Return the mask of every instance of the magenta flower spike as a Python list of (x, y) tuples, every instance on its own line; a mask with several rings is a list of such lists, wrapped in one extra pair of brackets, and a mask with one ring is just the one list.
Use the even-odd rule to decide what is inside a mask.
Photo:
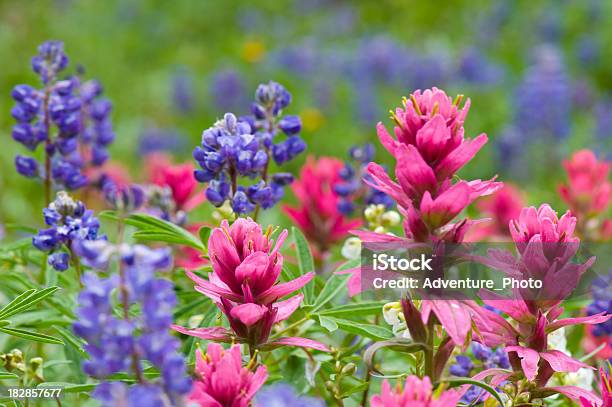
[(235, 345), (225, 351), (219, 344), (209, 343), (205, 354), (201, 351), (197, 350), (195, 373), (197, 378), (193, 383), (193, 389), (187, 400), (201, 407), (219, 407), (223, 406), (242, 407), (248, 407), (252, 405), (252, 401), (256, 393), (265, 382), (268, 376), (266, 367), (262, 365), (253, 372), (242, 365), (242, 357), (239, 345)]
[(278, 300), (298, 290), (312, 280), (315, 274), (311, 272), (285, 283), (277, 283), (282, 270), (283, 258), (279, 250), (287, 235), (287, 230), (282, 231), (276, 241), (270, 240), (271, 228), (263, 234), (261, 226), (249, 218), (239, 218), (230, 226), (226, 220), (211, 233), (208, 244), (208, 251), (213, 270), (205, 280), (192, 272), (186, 273), (196, 284), (195, 289), (212, 299), (227, 318), (233, 333), (221, 327), (213, 327), (190, 329), (173, 325), (174, 329), (184, 334), (221, 342), (232, 342), (236, 340), (254, 347), (272, 348), (284, 345), (305, 347), (328, 351), (326, 346), (318, 342), (303, 338), (279, 338), (273, 341), (269, 341), (273, 325), (289, 318), (300, 305), (303, 298), (302, 293), (283, 300)]

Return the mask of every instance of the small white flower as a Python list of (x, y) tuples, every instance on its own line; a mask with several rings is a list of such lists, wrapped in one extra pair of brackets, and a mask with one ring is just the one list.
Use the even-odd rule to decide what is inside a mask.
[(557, 330), (548, 335), (548, 345), (550, 349), (557, 350), (562, 352), (566, 354), (570, 354), (567, 348), (567, 341), (565, 331), (565, 327)]
[(343, 257), (349, 260), (359, 259), (361, 255), (361, 242), (359, 238), (355, 237), (350, 237), (345, 241), (341, 250), (341, 253)]

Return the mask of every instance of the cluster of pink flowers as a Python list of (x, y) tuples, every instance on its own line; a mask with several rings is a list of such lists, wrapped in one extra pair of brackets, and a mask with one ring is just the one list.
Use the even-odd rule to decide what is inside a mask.
[(299, 207), (284, 206), (283, 210), (303, 232), (311, 244), (314, 256), (319, 259), (323, 258), (334, 244), (339, 242), (346, 237), (350, 230), (357, 228), (361, 225), (361, 219), (350, 219), (338, 210), (339, 197), (333, 187), (341, 182), (340, 171), (344, 165), (340, 160), (330, 157), (322, 157), (317, 160), (310, 156), (300, 172), (300, 178), (293, 183), (291, 187), (300, 204)]
[(224, 350), (219, 344), (210, 343), (205, 354), (201, 351), (197, 350), (195, 371), (196, 379), (193, 384), (193, 389), (188, 398), (188, 402), (195, 403), (201, 407), (248, 407), (252, 405), (252, 401), (256, 393), (266, 381), (268, 374), (265, 366), (260, 366), (252, 373), (247, 367), (243, 367), (242, 356), (239, 345), (232, 346), (229, 350)]
[(470, 99), (460, 108), (462, 97), (458, 96), (454, 101), (441, 90), (434, 88), (423, 92), (417, 91), (404, 101), (404, 108), (397, 108), (393, 116), (396, 124), (393, 138), (381, 122), (377, 126), (378, 135), (383, 145), (397, 160), (395, 171), (397, 182), (393, 181), (379, 164), (373, 163), (368, 164), (368, 172), (372, 178), (371, 186), (386, 193), (396, 201), (406, 217), (405, 229), (408, 237), (420, 242), (439, 240), (461, 243), (468, 228), (473, 222), (466, 219), (455, 223), (450, 222), (472, 202), (479, 197), (491, 194), (501, 188), (502, 184), (493, 180), (453, 181), (458, 171), (471, 160), (487, 141), (487, 137), (484, 133), (473, 139), (465, 139), (463, 124), (469, 110)]
[[(466, 219), (452, 222), (469, 204), (479, 197), (489, 195), (501, 188), (504, 184), (490, 180), (457, 181), (456, 172), (470, 161), (487, 141), (485, 133), (474, 139), (465, 139), (463, 126), (470, 104), (469, 98), (463, 108), (459, 107), (463, 96), (458, 96), (454, 101), (441, 90), (434, 88), (423, 92), (417, 91), (404, 101), (404, 107), (397, 109), (393, 116), (396, 123), (394, 130), (396, 138), (392, 137), (381, 122), (377, 127), (379, 137), (383, 145), (397, 160), (395, 168), (396, 182), (391, 179), (381, 165), (372, 162), (368, 166), (368, 173), (372, 177), (371, 186), (384, 192), (395, 200), (404, 217), (403, 226), (405, 237), (400, 237), (364, 231), (353, 232), (365, 243), (391, 243), (407, 248), (416, 243), (438, 242), (463, 243), (468, 228), (479, 221)], [(473, 319), (478, 317), (478, 305), (473, 301), (446, 300), (442, 301), (423, 301), (419, 310), (414, 310), (422, 321), (423, 326), (428, 325), (431, 314), (444, 328), (454, 344), (466, 346)], [(349, 283), (349, 293), (355, 296), (361, 289), (361, 268), (345, 271), (352, 273)]]
[(548, 205), (544, 204), (537, 209), (532, 207), (522, 209), (519, 219), (510, 222), (510, 229), (518, 254), (516, 259), (511, 253), (499, 250), (489, 251), (489, 259), (485, 261), (489, 266), (500, 270), (508, 275), (525, 279), (531, 277), (543, 280), (542, 289), (536, 292), (530, 289), (515, 290), (513, 298), (505, 298), (491, 292), (482, 292), (484, 303), (495, 308), (517, 323), (512, 325), (502, 316), (486, 309), (480, 310), (485, 319), (475, 320), (478, 330), (478, 340), (489, 346), (505, 346), (514, 372), (497, 369), (485, 370), (477, 375), (477, 380), (492, 376), (492, 383), (496, 385), (517, 373), (538, 386), (531, 394), (534, 399), (550, 392), (561, 393), (578, 401), (583, 398), (593, 403), (601, 402), (597, 396), (580, 388), (571, 386), (555, 387), (545, 387), (554, 372), (574, 372), (589, 366), (557, 350), (550, 350), (548, 344), (548, 335), (565, 326), (585, 324), (597, 324), (607, 321), (611, 316), (604, 313), (583, 317), (561, 319), (564, 310), (560, 305), (575, 289), (582, 275), (595, 262), (593, 257), (583, 264), (571, 263), (572, 258), (578, 249), (579, 240), (574, 234), (577, 219), (568, 212), (561, 217)]
[(371, 407), (453, 407), (457, 406), (462, 395), (461, 391), (455, 390), (448, 390), (434, 393), (430, 379), (427, 377), (420, 379), (416, 376), (408, 376), (402, 390), (399, 382), (394, 392), (387, 380), (383, 382), (381, 394), (373, 396), (371, 402)]
[(559, 193), (561, 197), (568, 205), (573, 214), (578, 218), (578, 231), (584, 236), (594, 240), (606, 240), (612, 237), (612, 219), (601, 220), (597, 218), (606, 212), (612, 198), (612, 184), (608, 179), (611, 166), (609, 162), (599, 161), (593, 152), (589, 150), (579, 150), (570, 159), (563, 162), (568, 178), (568, 183), (559, 186)]
[(287, 230), (282, 231), (277, 238), (276, 243), (270, 238), (272, 228), (263, 233), (261, 226), (249, 218), (239, 218), (230, 226), (227, 221), (223, 221), (220, 227), (213, 230), (208, 241), (208, 252), (213, 270), (205, 280), (192, 272), (186, 273), (196, 284), (195, 289), (212, 299), (228, 319), (232, 332), (222, 327), (211, 327), (191, 329), (174, 325), (176, 330), (184, 334), (215, 341), (248, 343), (252, 350), (285, 345), (307, 347), (324, 351), (329, 351), (326, 346), (314, 340), (303, 338), (287, 337), (270, 340), (270, 335), (274, 325), (289, 318), (302, 302), (303, 295), (299, 294), (283, 301), (278, 300), (298, 290), (311, 281), (314, 276), (313, 272), (305, 274), (292, 281), (284, 283), (278, 283), (283, 264), (283, 257), (279, 251), (287, 235)]

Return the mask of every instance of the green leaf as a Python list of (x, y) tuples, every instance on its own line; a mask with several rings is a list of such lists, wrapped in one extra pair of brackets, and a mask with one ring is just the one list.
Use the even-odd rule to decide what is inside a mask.
[(18, 376), (12, 373), (8, 372), (0, 372), (0, 380), (6, 380), (11, 379), (18, 378)]
[(199, 229), (198, 234), (201, 241), (204, 245), (207, 245), (211, 232), (212, 231), (210, 227), (206, 226), (204, 226)]
[(384, 340), (392, 338), (393, 336), (392, 332), (388, 329), (377, 325), (363, 323), (332, 317), (325, 317), (328, 324), (329, 323), (334, 322), (341, 329), (347, 332), (352, 333), (376, 340)]
[(374, 368), (374, 357), (377, 351), (384, 348), (388, 348), (405, 353), (413, 353), (429, 349), (429, 346), (423, 343), (413, 342), (412, 339), (404, 338), (393, 338), (393, 339), (377, 342), (368, 347), (364, 353), (363, 359), (367, 366), (369, 371), (373, 371), (382, 374)]
[(85, 359), (89, 357), (82, 346), (86, 343), (82, 339), (73, 334), (70, 330), (59, 326), (55, 326), (54, 328), (57, 332), (64, 340), (67, 345), (71, 347), (79, 353)]
[[(308, 242), (300, 230), (296, 227), (292, 227), (292, 234), (296, 248), (299, 269), (301, 275), (311, 272), (315, 270), (313, 257)], [(311, 282), (305, 286), (302, 290), (303, 291), (306, 304), (311, 304), (314, 298), (314, 284)]]
[(11, 321), (5, 320), (1, 320), (0, 323), (0, 327), (4, 327), (10, 325), (11, 323)]
[(350, 276), (346, 275), (340, 275), (332, 274), (331, 276), (315, 300), (313, 308), (311, 312), (316, 312), (335, 297), (338, 293), (346, 287), (346, 282)]
[(479, 381), (467, 378), (449, 378), (447, 379), (442, 379), (441, 382), (450, 384), (450, 388), (461, 385), (468, 384), (474, 385), (483, 389), (492, 395), (498, 402), (500, 406), (505, 405), (499, 393), (493, 387), (486, 383)]
[(31, 307), (44, 299), (59, 289), (59, 287), (55, 286), (46, 288), (37, 292), (33, 292), (36, 290), (29, 290), (23, 293), (1, 310), (0, 311), (0, 319), (4, 319), (23, 311)]
[(330, 318), (323, 316), (319, 316), (319, 321), (321, 326), (328, 330), (329, 332), (333, 332), (338, 329), (338, 324), (331, 318)]
[(83, 384), (76, 384), (64, 382), (45, 382), (38, 385), (37, 388), (62, 388), (64, 393), (69, 393), (90, 392), (96, 388), (97, 384), (93, 383)]
[(323, 316), (342, 317), (351, 319), (352, 318), (378, 314), (382, 312), (382, 308), (386, 302), (382, 301), (378, 302), (374, 301), (372, 302), (355, 303), (338, 306), (320, 311), (318, 314)]
[(364, 382), (351, 388), (347, 390), (340, 395), (341, 400), (342, 399), (346, 398), (355, 393), (364, 391), (369, 387), (370, 383)]
[[(190, 232), (172, 223), (144, 213), (137, 213), (131, 215), (124, 220), (126, 224), (136, 227), (138, 231), (134, 233), (134, 238), (138, 240), (164, 242), (192, 247), (205, 253), (206, 249), (202, 242)], [(99, 216), (114, 220), (120, 220), (115, 212), (109, 211), (105, 211)]]
[(37, 342), (56, 344), (65, 345), (60, 339), (47, 335), (43, 334), (15, 328), (11, 328), (1, 327), (0, 332), (13, 336)]

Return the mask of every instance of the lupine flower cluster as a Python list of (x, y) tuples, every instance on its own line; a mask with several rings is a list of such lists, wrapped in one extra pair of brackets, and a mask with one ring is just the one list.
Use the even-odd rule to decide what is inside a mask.
[(68, 269), (73, 253), (73, 243), (80, 240), (94, 240), (99, 239), (98, 233), (100, 225), (99, 220), (93, 215), (93, 211), (87, 210), (82, 202), (73, 200), (66, 192), (62, 191), (57, 194), (56, 199), (43, 209), (44, 221), (49, 228), (40, 230), (32, 239), (33, 246), (42, 251), (50, 253), (48, 257), (48, 262), (55, 270), (64, 271)]
[[(83, 289), (79, 296), (78, 320), (73, 326), (75, 333), (87, 341), (85, 348), (91, 357), (82, 367), (88, 375), (105, 381), (94, 390), (93, 396), (105, 406), (115, 406), (119, 405), (134, 406), (145, 404), (151, 406), (181, 405), (182, 399), (191, 389), (191, 381), (186, 374), (186, 367), (182, 357), (177, 353), (180, 343), (177, 339), (170, 335), (169, 328), (172, 322), (172, 311), (177, 302), (172, 282), (155, 277), (156, 270), (167, 268), (172, 264), (169, 249), (151, 249), (140, 245), (130, 246), (126, 244), (115, 246), (104, 240), (80, 241), (74, 248), (85, 264), (97, 269), (107, 270), (114, 256), (119, 256), (119, 274), (114, 274), (107, 278), (101, 278), (92, 272), (87, 272), (83, 278)], [(159, 383), (148, 382), (143, 376), (144, 359), (159, 369), (161, 376)], [(129, 387), (126, 383), (109, 381), (109, 376), (115, 373), (128, 371), (138, 380), (136, 385)], [(137, 316), (130, 311), (136, 304), (141, 311)], [(115, 304), (113, 293), (118, 290), (118, 304)], [(117, 306), (121, 311), (115, 312)]]
[[(305, 150), (305, 143), (299, 136), (301, 122), (298, 116), (282, 116), (282, 111), (291, 102), (291, 96), (284, 87), (274, 82), (259, 86), (256, 92), (256, 100), (252, 108), (253, 115), (238, 119), (234, 114), (228, 113), (212, 127), (203, 132), (201, 146), (196, 147), (192, 155), (202, 168), (194, 172), (195, 178), (200, 182), (207, 182), (206, 197), (214, 205), (219, 207), (229, 200), (235, 213), (244, 214), (252, 212), (258, 207), (266, 209), (275, 205), (284, 195), (284, 187), (294, 181), (290, 173), (270, 173), (270, 160), (272, 159), (279, 165), (291, 160)], [(246, 187), (238, 184), (239, 176), (258, 181)], [(275, 140), (282, 131), (287, 137), (282, 141)]]
[(194, 383), (193, 389), (188, 398), (190, 402), (195, 402), (199, 407), (218, 406), (247, 407), (251, 406), (256, 393), (266, 380), (268, 376), (266, 366), (258, 366), (254, 373), (242, 365), (242, 357), (240, 345), (233, 345), (229, 350), (224, 350), (219, 344), (209, 343), (206, 353), (197, 350), (195, 373), (198, 378)]
[[(612, 314), (612, 270), (610, 270), (607, 275), (600, 276), (593, 281), (591, 291), (593, 300), (586, 309), (587, 315), (592, 316), (602, 314)], [(612, 319), (599, 324), (587, 327), (588, 335), (592, 335), (595, 342), (593, 347), (597, 347), (602, 343), (606, 345), (598, 354), (604, 357), (612, 357)]]
[(314, 276), (312, 272), (303, 275), (294, 280), (284, 283), (277, 283), (283, 264), (283, 258), (279, 251), (287, 235), (287, 230), (280, 233), (275, 243), (271, 238), (271, 228), (263, 233), (261, 226), (250, 219), (239, 218), (230, 226), (226, 220), (211, 233), (208, 244), (208, 250), (213, 270), (208, 280), (200, 277), (192, 272), (186, 273), (196, 284), (196, 290), (211, 298), (228, 319), (231, 331), (221, 327), (211, 327), (191, 329), (179, 326), (172, 326), (180, 333), (214, 341), (227, 342), (237, 341), (248, 344), (252, 353), (255, 349), (272, 348), (283, 345), (304, 347), (327, 351), (328, 347), (311, 339), (291, 337), (270, 338), (273, 326), (289, 318), (302, 302), (303, 295), (299, 294), (283, 301), (277, 300), (296, 291), (311, 281)]
[[(477, 342), (472, 342), (471, 347), (472, 353), (477, 362), (476, 364), (470, 357), (463, 355), (456, 356), (454, 364), (450, 365), (449, 371), (452, 375), (462, 377), (472, 377), (476, 371), (495, 368), (508, 369), (510, 366), (507, 353), (501, 347), (494, 350)], [(476, 403), (482, 400), (485, 393), (483, 390), (475, 386), (471, 386), (464, 394), (461, 399), (464, 403), (469, 404)]]
[(365, 168), (369, 162), (373, 161), (374, 157), (374, 146), (368, 143), (361, 146), (355, 146), (350, 149), (349, 154), (349, 160), (346, 161), (344, 166), (340, 171), (341, 182), (334, 185), (334, 190), (341, 198), (337, 208), (345, 215), (351, 215), (356, 208), (356, 204), (361, 198), (364, 206), (373, 205), (383, 205), (388, 209), (392, 208), (395, 204), (393, 200), (383, 192), (372, 188), (363, 182), (363, 178), (367, 178), (369, 174), (365, 173)]
[(43, 89), (37, 89), (28, 85), (17, 85), (12, 92), (12, 96), (16, 103), (11, 113), (18, 123), (13, 127), (12, 137), (32, 151), (36, 150), (38, 145), (44, 142), (45, 164), (41, 167), (35, 158), (18, 155), (15, 160), (17, 171), (23, 176), (44, 178), (48, 183), (52, 180), (58, 185), (71, 190), (77, 189), (87, 185), (88, 181), (85, 171), (88, 166), (101, 166), (108, 158), (106, 147), (115, 139), (109, 117), (111, 106), (109, 101), (100, 97), (102, 90), (98, 82), (92, 81), (83, 83), (76, 77), (60, 80), (58, 76), (69, 64), (61, 42), (47, 41), (39, 47), (39, 54), (32, 58), (32, 68), (42, 79)]
[(341, 198), (336, 191), (336, 186), (342, 183), (341, 173), (343, 166), (341, 161), (331, 157), (322, 157), (317, 160), (312, 157), (308, 157), (306, 164), (302, 167), (299, 178), (292, 186), (293, 193), (298, 198), (299, 207), (283, 206), (283, 210), (303, 232), (312, 245), (313, 252), (316, 258), (322, 258), (334, 244), (344, 239), (350, 231), (361, 225), (361, 219), (351, 219), (339, 210)]

